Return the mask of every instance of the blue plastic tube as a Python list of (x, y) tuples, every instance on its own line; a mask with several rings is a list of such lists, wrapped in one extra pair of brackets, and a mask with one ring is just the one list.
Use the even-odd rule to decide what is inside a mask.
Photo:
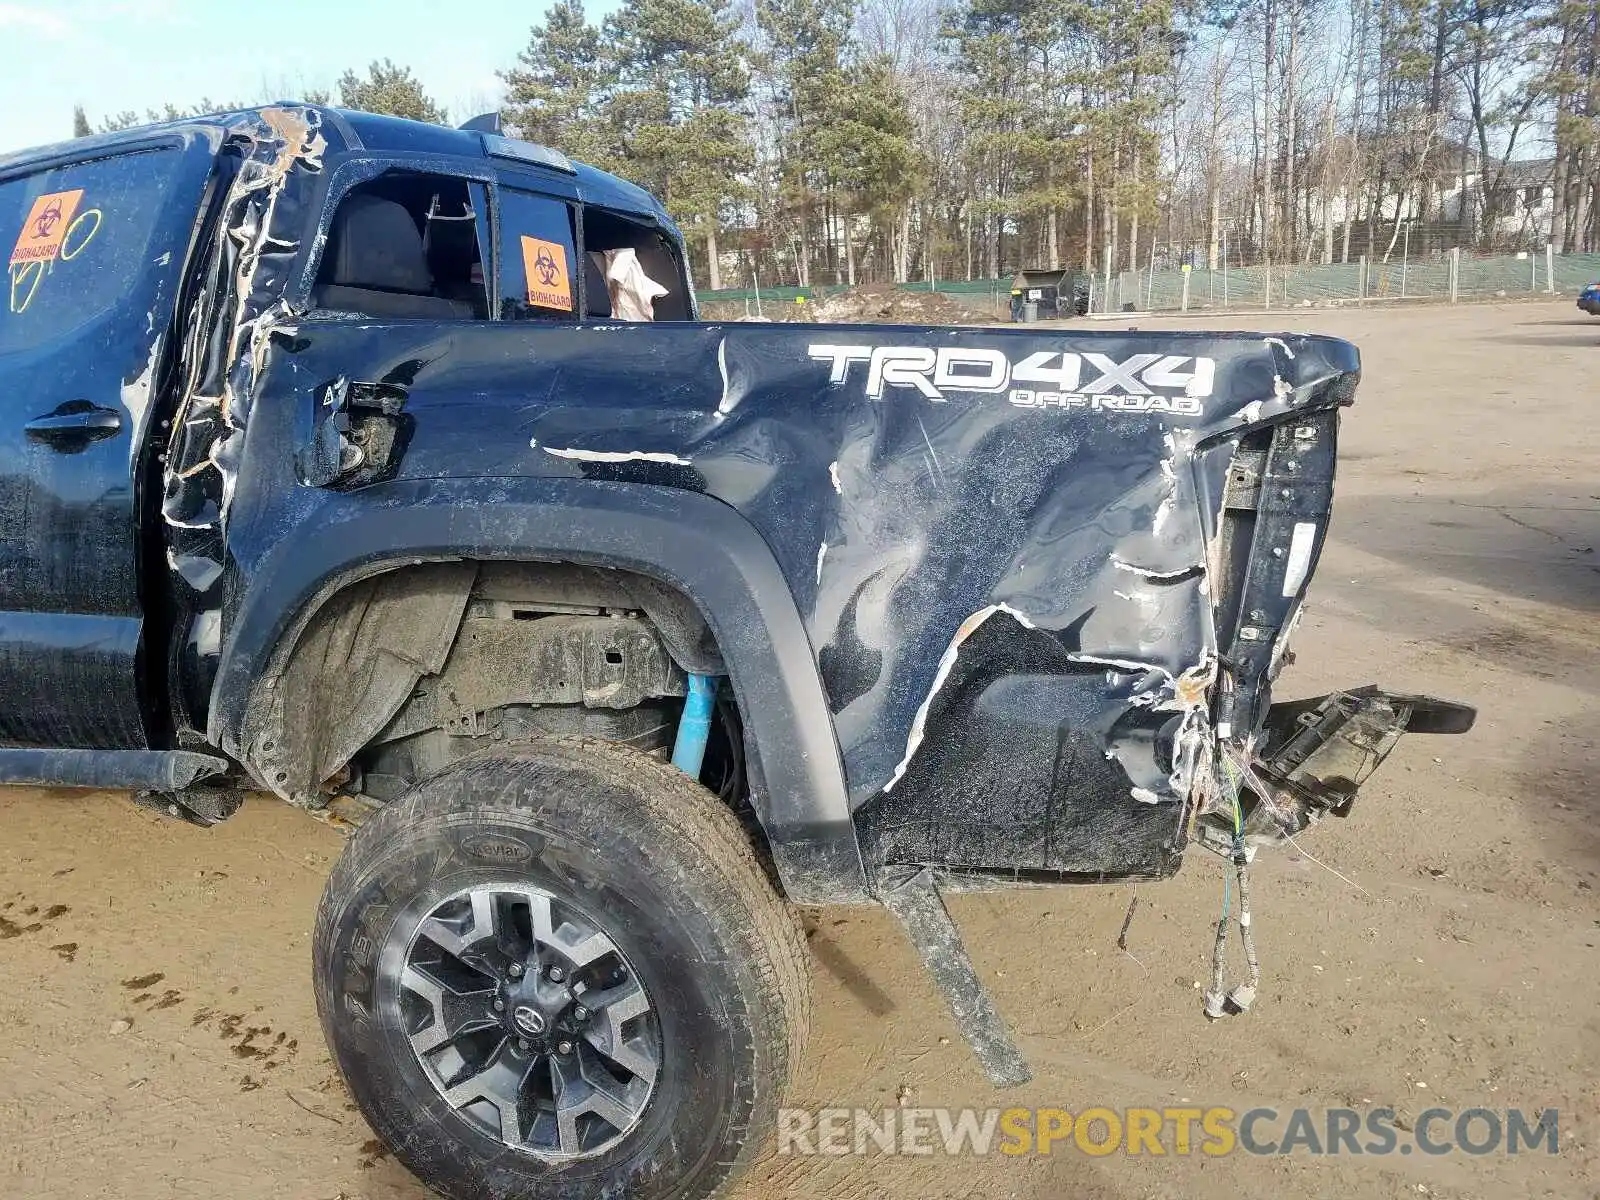
[(676, 736), (672, 758), (672, 764), (695, 780), (699, 778), (709, 737), (717, 683), (713, 676), (691, 673), (688, 677), (688, 691)]

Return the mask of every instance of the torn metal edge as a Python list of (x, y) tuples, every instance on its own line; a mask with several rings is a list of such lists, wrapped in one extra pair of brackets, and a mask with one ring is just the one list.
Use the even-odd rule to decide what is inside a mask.
[(1025, 614), (1005, 603), (996, 603), (979, 610), (966, 618), (961, 624), (941, 657), (932, 686), (916, 712), (908, 737), (905, 753), (882, 790), (886, 793), (892, 790), (904, 775), (924, 736), (926, 720), (932, 701), (944, 684), (955, 664), (961, 646), (995, 613), (1004, 612), (1026, 628), (1036, 628), (1034, 622)]
[(689, 459), (668, 452), (638, 451), (612, 452), (608, 451), (595, 451), (571, 448), (538, 447), (553, 457), (569, 460), (604, 463), (623, 463), (633, 461), (654, 462), (685, 466), (692, 465)]

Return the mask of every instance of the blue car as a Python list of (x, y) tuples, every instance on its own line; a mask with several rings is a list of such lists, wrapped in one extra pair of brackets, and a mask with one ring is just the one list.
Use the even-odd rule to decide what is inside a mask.
[(1592, 315), (1600, 315), (1600, 280), (1589, 284), (1581, 292), (1577, 300), (1577, 306), (1584, 311)]

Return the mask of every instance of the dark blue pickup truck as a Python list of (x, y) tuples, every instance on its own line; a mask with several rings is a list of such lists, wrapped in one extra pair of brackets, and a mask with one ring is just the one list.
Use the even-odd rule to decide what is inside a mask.
[[(679, 234), (658, 202), (630, 185), (483, 124), (459, 130), (287, 103), (81, 140), (0, 158), (0, 235), (9, 251), (0, 366), (0, 782), (124, 789), (171, 816), (210, 825), (257, 789), (356, 830), (328, 884), (314, 935), (314, 984), (329, 1045), (364, 1115), (412, 1171), (450, 1197), (705, 1197), (719, 1192), (768, 1139), (807, 1029), (807, 959), (790, 904), (884, 903), (901, 919), (990, 1075), (1014, 1083), (1027, 1073), (939, 898), (948, 889), (1168, 877), (1191, 844), (1224, 856), (1243, 883), (1254, 848), (1340, 814), (1404, 731), (1464, 731), (1470, 709), (1369, 687), (1297, 701), (1273, 695), (1329, 524), (1339, 420), (1360, 375), (1354, 348), (1322, 336), (701, 323)], [(1220, 926), (1208, 1015), (1248, 1009), (1258, 973), (1246, 919), (1247, 978), (1225, 985)], [(624, 259), (651, 281), (642, 315), (611, 269)]]

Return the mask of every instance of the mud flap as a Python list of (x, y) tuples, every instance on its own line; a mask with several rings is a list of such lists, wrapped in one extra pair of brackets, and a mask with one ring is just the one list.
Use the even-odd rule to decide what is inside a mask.
[[(1370, 778), (1405, 733), (1465, 734), (1472, 727), (1477, 712), (1472, 707), (1425, 696), (1394, 694), (1370, 685), (1309, 699), (1275, 704), (1269, 709), (1245, 783), (1254, 800), (1248, 807), (1242, 831), (1247, 841), (1270, 841), (1297, 833), (1326, 814), (1347, 816), (1360, 787)], [(1234, 831), (1209, 824), (1201, 826), (1201, 842), (1226, 854), (1231, 849)]]
[(954, 1022), (987, 1075), (996, 1088), (1018, 1086), (1031, 1080), (1031, 1072), (1016, 1045), (986, 986), (976, 973), (958, 931), (941, 898), (932, 869), (922, 867), (901, 882), (885, 885), (880, 892), (881, 900), (899, 920), (949, 1006)]

